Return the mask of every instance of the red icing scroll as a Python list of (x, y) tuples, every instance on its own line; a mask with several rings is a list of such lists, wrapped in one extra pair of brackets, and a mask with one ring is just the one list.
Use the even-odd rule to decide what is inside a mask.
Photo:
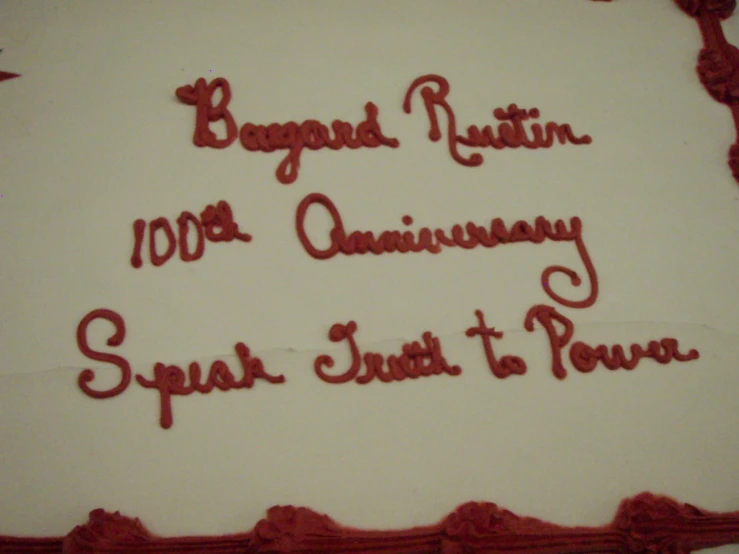
[(695, 551), (739, 543), (739, 512), (719, 513), (680, 503), (671, 498), (646, 492), (622, 501), (612, 522), (602, 527), (565, 527), (530, 517), (520, 516), (495, 504), (486, 502), (470, 502), (460, 506), (435, 525), (399, 530), (373, 531), (344, 527), (329, 517), (302, 507), (276, 506), (269, 509), (265, 518), (259, 521), (251, 531), (231, 535), (203, 537), (160, 538), (149, 531), (139, 520), (98, 509), (90, 512), (87, 524), (74, 528), (66, 537), (42, 538), (0, 537), (0, 554), (100, 554), (109, 553), (148, 554), (183, 553), (196, 554), (289, 553), (318, 554), (373, 553), (396, 554), (501, 554), (515, 552), (530, 554), (642, 554), (653, 553), (688, 554)]
[[(328, 197), (319, 193), (311, 193), (303, 199), (296, 210), (296, 232), (303, 247), (309, 255), (320, 260), (329, 259), (339, 254), (350, 255), (429, 252), (436, 254), (444, 248), (458, 247), (472, 249), (477, 247), (492, 248), (502, 244), (524, 242), (539, 244), (545, 241), (572, 241), (575, 245), (588, 275), (591, 290), (584, 300), (569, 300), (550, 288), (550, 277), (558, 273), (567, 276), (573, 286), (579, 286), (582, 280), (574, 270), (563, 266), (549, 266), (542, 272), (541, 283), (547, 295), (560, 304), (573, 308), (586, 308), (594, 304), (598, 296), (598, 276), (583, 239), (581, 220), (577, 217), (571, 218), (569, 230), (564, 220), (556, 220), (553, 224), (541, 215), (532, 224), (525, 221), (517, 221), (508, 227), (499, 217), (484, 226), (470, 221), (464, 225), (455, 224), (449, 231), (438, 228), (434, 230), (424, 226), (416, 232), (393, 230), (382, 231), (377, 235), (371, 231), (359, 231), (347, 232), (338, 209)], [(323, 249), (316, 247), (306, 231), (305, 220), (309, 209), (317, 204), (327, 211), (333, 222), (333, 227), (329, 233), (330, 245)], [(406, 225), (413, 224), (413, 219), (406, 215), (401, 221)]]
[[(371, 102), (365, 104), (366, 119), (355, 126), (345, 121), (335, 120), (328, 126), (316, 120), (306, 120), (301, 123), (291, 121), (283, 124), (275, 123), (264, 125), (246, 123), (239, 129), (233, 116), (228, 108), (232, 95), (230, 85), (226, 79), (218, 78), (208, 83), (202, 77), (193, 84), (176, 89), (176, 95), (181, 102), (197, 107), (193, 142), (197, 147), (226, 148), (238, 138), (245, 149), (254, 152), (272, 152), (276, 150), (288, 150), (288, 153), (278, 166), (276, 173), (277, 180), (284, 184), (291, 184), (298, 178), (302, 149), (317, 150), (325, 148), (336, 150), (343, 148), (357, 149), (362, 147), (373, 148), (380, 146), (395, 148), (399, 146), (399, 140), (384, 136), (379, 123), (377, 106)], [(225, 137), (219, 138), (211, 128), (211, 123), (222, 121), (225, 127)], [(219, 91), (222, 99), (214, 105), (214, 97)]]
[[(240, 232), (238, 224), (234, 220), (233, 212), (228, 202), (222, 200), (215, 205), (208, 205), (201, 213), (199, 218), (189, 211), (183, 211), (177, 220), (177, 238), (168, 219), (163, 217), (152, 220), (149, 224), (149, 254), (152, 265), (159, 267), (168, 261), (179, 247), (180, 260), (187, 262), (195, 261), (201, 258), (204, 253), (206, 239), (211, 242), (230, 242), (234, 240), (249, 242), (253, 239), (249, 233)], [(133, 223), (134, 241), (134, 249), (131, 259), (132, 266), (137, 269), (142, 267), (143, 263), (141, 254), (147, 225), (145, 220), (138, 219)], [(158, 233), (166, 238), (167, 249), (162, 253), (157, 248), (157, 237)], [(188, 234), (192, 228), (196, 234), (196, 247), (191, 251), (188, 242)]]
[(736, 0), (674, 0), (677, 5), (687, 14), (695, 19), (699, 26), (703, 39), (704, 46), (698, 55), (697, 72), (701, 83), (715, 100), (728, 106), (732, 114), (737, 137), (728, 154), (728, 164), (736, 181), (739, 182), (739, 50), (727, 41), (720, 21), (731, 16), (736, 8)]
[[(347, 341), (352, 357), (351, 365), (346, 371), (338, 375), (330, 375), (324, 371), (324, 367), (333, 368), (334, 359), (328, 355), (320, 355), (314, 361), (314, 369), (319, 378), (327, 383), (338, 384), (354, 380), (360, 384), (367, 384), (376, 378), (383, 382), (401, 381), (407, 378), (415, 379), (444, 373), (454, 376), (460, 375), (462, 370), (459, 366), (449, 364), (443, 356), (439, 339), (428, 332), (423, 333), (423, 345), (416, 341), (404, 344), (401, 356), (389, 355), (386, 360), (382, 354), (368, 352), (361, 356), (354, 335), (358, 328), (356, 322), (351, 321), (347, 324), (334, 324), (329, 330), (329, 339), (333, 342)], [(366, 370), (364, 374), (359, 375), (363, 360)]]
[[(482, 129), (475, 125), (469, 125), (466, 136), (457, 134), (457, 125), (455, 112), (447, 100), (450, 89), (448, 81), (443, 77), (436, 75), (426, 75), (416, 79), (411, 85), (406, 93), (402, 107), (406, 113), (411, 114), (411, 99), (415, 91), (419, 88), (429, 120), (430, 128), (428, 135), (431, 141), (439, 141), (443, 135), (440, 127), (437, 108), (446, 115), (448, 149), (453, 159), (459, 164), (472, 167), (481, 165), (483, 161), (482, 155), (476, 152), (466, 157), (459, 152), (460, 145), (472, 148), (488, 148), (499, 149), (524, 147), (529, 149), (550, 148), (554, 143), (555, 138), (562, 144), (589, 144), (593, 141), (589, 135), (576, 136), (569, 125), (549, 122), (543, 125), (535, 122), (530, 124), (530, 130), (525, 129), (524, 122), (536, 120), (540, 116), (538, 108), (520, 109), (514, 104), (509, 105), (507, 109), (497, 108), (492, 113), (497, 122), (497, 128), (486, 124)], [(432, 83), (437, 89), (431, 88)]]

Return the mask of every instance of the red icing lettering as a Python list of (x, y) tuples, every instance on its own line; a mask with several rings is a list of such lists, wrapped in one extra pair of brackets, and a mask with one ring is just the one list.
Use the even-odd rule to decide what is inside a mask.
[[(152, 264), (157, 267), (162, 265), (172, 257), (176, 249), (176, 242), (172, 228), (168, 220), (164, 217), (160, 217), (150, 222), (149, 227), (149, 242), (150, 256)], [(159, 255), (157, 251), (156, 238), (156, 234), (159, 229), (164, 230), (167, 241), (167, 249), (164, 254)]]
[[(187, 376), (179, 366), (156, 363), (153, 369), (154, 378), (150, 380), (139, 374), (135, 375), (139, 386), (158, 390), (160, 399), (160, 425), (167, 430), (173, 422), (171, 396), (186, 396), (196, 392), (203, 394), (210, 393), (214, 387), (225, 392), (232, 389), (252, 388), (256, 379), (262, 379), (272, 384), (285, 383), (284, 375), (273, 376), (267, 372), (260, 358), (252, 356), (248, 347), (240, 341), (234, 347), (243, 371), (243, 377), (237, 381), (226, 363), (220, 360), (213, 361), (206, 382), (201, 382), (201, 367), (196, 361), (190, 364)], [(108, 346), (120, 346), (125, 338), (125, 323), (122, 317), (114, 311), (106, 309), (98, 309), (90, 312), (82, 319), (77, 329), (77, 344), (83, 355), (90, 359), (110, 363), (121, 369), (121, 379), (119, 384), (109, 390), (97, 391), (92, 389), (87, 385), (96, 378), (93, 369), (83, 369), (78, 378), (78, 384), (81, 390), (89, 396), (99, 399), (111, 398), (124, 392), (130, 383), (132, 373), (130, 365), (125, 358), (112, 354), (95, 351), (90, 348), (87, 339), (87, 328), (95, 319), (104, 319), (111, 322), (115, 327), (115, 332), (107, 341)]]
[(480, 336), (482, 340), (484, 350), (489, 367), (494, 376), (503, 379), (513, 374), (522, 375), (526, 373), (527, 367), (525, 361), (521, 358), (517, 356), (505, 355), (498, 361), (495, 356), (491, 338), (499, 339), (503, 337), (504, 333), (496, 331), (494, 327), (487, 327), (482, 311), (476, 309), (475, 314), (478, 320), (478, 327), (467, 328), (466, 335), (469, 337)]
[[(227, 107), (231, 99), (231, 89), (227, 80), (222, 78), (215, 78), (209, 85), (201, 78), (196, 81), (194, 86), (183, 86), (176, 90), (177, 97), (182, 103), (196, 106), (196, 120), (193, 141), (196, 146), (222, 149), (227, 147), (236, 139), (237, 129), (235, 121)], [(227, 136), (220, 140), (210, 128), (210, 124), (218, 121), (224, 121)], [(213, 105), (213, 97), (217, 91), (221, 91), (221, 101), (217, 105)]]
[(144, 388), (154, 388), (159, 390), (160, 398), (160, 424), (162, 428), (167, 429), (172, 426), (173, 420), (171, 401), (171, 396), (174, 395), (186, 396), (194, 392), (194, 387), (186, 385), (186, 377), (182, 369), (177, 366), (166, 366), (161, 363), (157, 363), (154, 368), (154, 380), (148, 380), (139, 374), (136, 377), (137, 382)]
[[(599, 362), (611, 370), (622, 369), (633, 370), (643, 358), (650, 358), (661, 364), (667, 364), (674, 360), (682, 362), (699, 359), (699, 352), (693, 348), (684, 354), (679, 351), (678, 341), (673, 338), (664, 338), (658, 341), (649, 341), (646, 348), (636, 344), (631, 345), (628, 357), (622, 345), (616, 344), (609, 347), (603, 344), (592, 347), (580, 341), (574, 342), (569, 348), (569, 358), (575, 369), (583, 373), (593, 372)], [(562, 363), (562, 352), (572, 339), (574, 334), (574, 325), (568, 318), (556, 311), (553, 307), (538, 304), (528, 311), (524, 325), (527, 331), (534, 331), (534, 322), (538, 321), (547, 333), (552, 353), (552, 372), (559, 379), (565, 379), (567, 372)], [(562, 331), (558, 333), (555, 323), (562, 325)]]
[[(229, 204), (224, 201), (219, 201), (217, 206), (209, 205), (201, 214), (201, 220), (203, 225), (205, 237), (212, 242), (229, 242), (235, 239), (245, 242), (250, 242), (253, 238), (247, 233), (243, 233), (239, 231), (238, 224), (234, 221), (232, 210)], [(216, 230), (220, 227), (220, 231)]]
[[(508, 228), (500, 218), (493, 219), (487, 227), (469, 221), (464, 227), (458, 224), (452, 226), (451, 230), (422, 228), (415, 234), (409, 231), (390, 230), (382, 231), (377, 235), (371, 231), (359, 231), (347, 232), (338, 209), (328, 197), (319, 193), (311, 193), (301, 201), (296, 211), (296, 231), (302, 246), (309, 255), (320, 260), (329, 259), (339, 254), (352, 255), (421, 252), (439, 253), (444, 248), (458, 247), (472, 249), (477, 247), (492, 248), (500, 244), (523, 242), (539, 244), (547, 240), (556, 242), (567, 241), (574, 243), (587, 273), (590, 286), (589, 296), (582, 300), (570, 300), (551, 289), (550, 281), (552, 274), (561, 273), (568, 277), (573, 286), (578, 286), (583, 282), (578, 273), (564, 266), (549, 266), (542, 272), (541, 282), (545, 292), (556, 302), (571, 308), (584, 308), (594, 305), (598, 295), (598, 276), (582, 237), (582, 221), (577, 217), (571, 218), (569, 230), (564, 220), (556, 220), (553, 224), (542, 216), (537, 217), (533, 224), (523, 221), (517, 221)], [(330, 244), (324, 248), (317, 247), (306, 230), (305, 221), (308, 211), (314, 204), (323, 207), (332, 219), (333, 226), (329, 234)], [(402, 217), (404, 225), (410, 225), (414, 220), (407, 215)]]
[[(163, 217), (152, 220), (149, 224), (149, 252), (152, 265), (156, 267), (163, 265), (174, 255), (175, 250), (179, 248), (180, 259), (185, 262), (193, 262), (203, 257), (206, 239), (211, 242), (230, 242), (234, 240), (248, 242), (252, 241), (252, 236), (239, 230), (239, 226), (234, 220), (233, 212), (227, 201), (220, 201), (215, 205), (208, 205), (201, 213), (199, 218), (189, 211), (183, 211), (177, 220), (177, 226), (178, 238), (176, 239), (170, 221)], [(142, 266), (141, 250), (146, 229), (146, 221), (139, 219), (134, 222), (134, 249), (131, 259), (132, 266), (137, 269)], [(158, 254), (155, 233), (160, 230), (164, 231), (167, 241), (167, 249), (164, 254)], [(188, 234), (192, 226), (196, 234), (196, 243), (193, 251), (189, 251)]]
[(248, 388), (252, 387), (256, 378), (261, 378), (272, 384), (277, 384), (285, 382), (285, 377), (281, 375), (277, 376), (272, 376), (265, 371), (264, 366), (260, 358), (251, 357), (249, 348), (243, 343), (240, 342), (235, 345), (235, 349), (241, 363), (244, 374), (242, 379), (237, 385)]
[(281, 375), (277, 376), (270, 375), (265, 369), (261, 359), (252, 356), (248, 347), (244, 343), (238, 342), (235, 347), (236, 352), (242, 367), (243, 373), (242, 379), (237, 381), (227, 364), (219, 359), (212, 363), (206, 383), (201, 383), (201, 369), (199, 364), (194, 362), (189, 366), (187, 375), (179, 366), (157, 363), (154, 367), (154, 378), (150, 380), (140, 374), (136, 374), (136, 380), (140, 386), (158, 390), (160, 399), (160, 424), (162, 428), (168, 429), (173, 425), (172, 402), (172, 396), (186, 396), (196, 392), (203, 394), (208, 394), (215, 388), (224, 391), (233, 389), (252, 388), (256, 378), (263, 379), (272, 384), (285, 383), (285, 377)]
[[(552, 353), (552, 372), (559, 379), (564, 379), (568, 373), (562, 364), (561, 351), (570, 341), (574, 333), (574, 326), (570, 320), (556, 311), (553, 307), (542, 305), (538, 305), (531, 308), (526, 315), (524, 326), (527, 331), (532, 332), (534, 329), (534, 320), (537, 320), (544, 328), (547, 333)], [(558, 333), (554, 324), (555, 322), (560, 324), (563, 328), (562, 332)]]
[(678, 340), (671, 338), (664, 338), (659, 341), (649, 341), (646, 349), (637, 344), (632, 344), (630, 348), (630, 356), (626, 355), (622, 346), (617, 344), (609, 348), (604, 344), (592, 347), (582, 342), (575, 342), (570, 348), (569, 353), (570, 359), (575, 369), (583, 373), (588, 373), (594, 370), (599, 361), (608, 369), (613, 370), (622, 368), (629, 370), (634, 369), (642, 358), (651, 358), (661, 364), (670, 363), (673, 359), (679, 361), (688, 361), (698, 359), (699, 355), (698, 351), (693, 349), (686, 354), (680, 353), (678, 349)]
[[(314, 369), (319, 378), (328, 383), (337, 384), (354, 381), (360, 384), (367, 384), (376, 378), (383, 382), (401, 381), (407, 378), (413, 379), (445, 373), (454, 376), (461, 374), (461, 368), (457, 365), (450, 365), (443, 356), (439, 339), (426, 331), (422, 336), (423, 344), (417, 341), (403, 344), (401, 356), (389, 355), (386, 360), (382, 354), (368, 352), (361, 356), (354, 335), (358, 328), (356, 322), (351, 321), (347, 324), (334, 324), (329, 331), (329, 339), (333, 342), (347, 341), (352, 359), (350, 367), (342, 374), (332, 375), (325, 372), (324, 367), (333, 368), (335, 359), (328, 355), (320, 355), (314, 359)], [(363, 360), (366, 369), (365, 374), (359, 375)]]
[[(305, 120), (301, 124), (291, 121), (283, 124), (275, 123), (260, 125), (247, 122), (238, 130), (234, 119), (227, 107), (231, 97), (230, 84), (223, 78), (215, 79), (209, 84), (201, 77), (195, 84), (181, 87), (176, 90), (177, 97), (184, 103), (196, 107), (196, 118), (193, 142), (199, 147), (225, 148), (237, 139), (247, 151), (268, 153), (277, 150), (288, 150), (287, 154), (279, 164), (276, 171), (277, 180), (286, 185), (296, 181), (299, 173), (302, 149), (317, 150), (325, 148), (336, 150), (346, 147), (352, 149), (363, 147), (372, 148), (383, 146), (394, 148), (399, 147), (399, 140), (384, 135), (379, 124), (377, 106), (369, 101), (365, 106), (366, 118), (354, 128), (350, 123), (339, 120), (333, 120), (330, 131), (328, 126), (316, 120)], [(210, 128), (210, 123), (223, 120), (225, 124), (227, 135), (219, 140)], [(213, 96), (217, 89), (222, 91), (221, 101), (214, 107)]]
[[(205, 236), (202, 223), (195, 215), (188, 211), (183, 211), (177, 221), (178, 225), (179, 243), (180, 257), (182, 261), (189, 262), (197, 260), (201, 258), (204, 252), (205, 244)], [(190, 223), (194, 225), (197, 236), (197, 242), (194, 252), (190, 252), (187, 239)]]
[(133, 267), (137, 269), (141, 267), (142, 265), (141, 251), (146, 227), (146, 222), (142, 219), (138, 219), (133, 223), (134, 239), (135, 242), (134, 247), (134, 251), (131, 258), (131, 263)]
[[(459, 145), (474, 148), (490, 148), (497, 149), (525, 147), (530, 149), (549, 148), (554, 144), (555, 136), (561, 144), (589, 144), (593, 141), (589, 135), (576, 136), (569, 125), (550, 122), (545, 124), (531, 123), (529, 136), (523, 122), (538, 119), (540, 110), (533, 108), (528, 110), (519, 108), (514, 104), (509, 105), (507, 109), (497, 108), (493, 111), (493, 116), (498, 122), (496, 130), (489, 124), (482, 128), (472, 125), (467, 128), (467, 136), (458, 135), (456, 117), (453, 109), (446, 99), (451, 89), (448, 81), (439, 75), (426, 75), (416, 79), (407, 90), (402, 107), (406, 113), (411, 114), (411, 99), (414, 92), (419, 88), (429, 120), (429, 139), (437, 143), (443, 136), (436, 108), (440, 109), (446, 117), (448, 149), (452, 157), (457, 163), (467, 166), (479, 166), (484, 162), (481, 153), (474, 152), (465, 158), (459, 151)], [(438, 89), (434, 90), (429, 84), (435, 84)]]
[(125, 358), (112, 354), (95, 351), (90, 348), (87, 339), (87, 328), (95, 319), (104, 319), (112, 323), (115, 327), (115, 332), (107, 341), (107, 345), (113, 347), (119, 346), (124, 342), (126, 332), (124, 319), (117, 313), (108, 309), (97, 309), (88, 313), (80, 322), (77, 329), (77, 341), (78, 347), (83, 355), (92, 360), (110, 363), (118, 367), (121, 372), (121, 379), (118, 385), (106, 391), (98, 391), (91, 389), (88, 385), (95, 377), (95, 372), (91, 369), (84, 369), (78, 377), (78, 385), (83, 392), (93, 398), (102, 399), (114, 397), (125, 391), (131, 381), (131, 368), (129, 363)]

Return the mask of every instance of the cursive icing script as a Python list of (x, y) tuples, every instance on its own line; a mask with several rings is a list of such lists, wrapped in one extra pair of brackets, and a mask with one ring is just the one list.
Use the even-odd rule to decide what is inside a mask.
[[(483, 225), (469, 221), (465, 225), (455, 224), (449, 229), (423, 227), (416, 232), (395, 230), (387, 230), (376, 233), (369, 231), (346, 231), (342, 218), (334, 203), (325, 195), (312, 192), (301, 201), (296, 212), (296, 232), (303, 247), (310, 256), (320, 260), (329, 259), (339, 254), (350, 255), (429, 252), (435, 254), (446, 248), (459, 247), (465, 249), (473, 249), (478, 247), (493, 248), (501, 244), (525, 242), (539, 244), (549, 240), (554, 242), (565, 241), (574, 243), (587, 273), (590, 289), (588, 296), (582, 300), (571, 300), (554, 291), (550, 284), (551, 275), (558, 273), (567, 276), (573, 286), (579, 286), (582, 280), (578, 273), (564, 266), (549, 266), (542, 272), (541, 283), (547, 295), (560, 304), (572, 308), (587, 308), (594, 304), (598, 295), (598, 276), (582, 237), (582, 221), (577, 217), (571, 218), (569, 226), (562, 220), (557, 220), (553, 223), (541, 215), (531, 223), (520, 220), (508, 226), (498, 217)], [(333, 225), (329, 233), (330, 245), (322, 249), (316, 246), (306, 229), (305, 220), (309, 209), (315, 205), (322, 207), (332, 219)], [(414, 222), (411, 216), (407, 215), (402, 218), (403, 225), (410, 225)]]
[[(242, 342), (237, 342), (234, 348), (242, 369), (241, 379), (237, 379), (223, 360), (214, 360), (206, 378), (202, 380), (203, 371), (197, 362), (190, 362), (187, 373), (177, 365), (168, 365), (158, 362), (153, 367), (154, 379), (148, 379), (139, 373), (135, 377), (135, 381), (143, 388), (158, 390), (160, 402), (160, 426), (168, 430), (173, 424), (172, 396), (187, 396), (195, 393), (208, 394), (215, 389), (226, 391), (253, 387), (257, 378), (272, 384), (280, 384), (285, 382), (284, 375), (273, 375), (267, 372), (261, 359), (252, 355), (248, 346)], [(132, 373), (130, 363), (122, 356), (93, 350), (88, 343), (88, 328), (93, 321), (104, 320), (113, 324), (115, 332), (107, 341), (107, 346), (118, 347), (122, 345), (126, 334), (124, 318), (110, 309), (97, 309), (90, 312), (81, 320), (77, 330), (77, 340), (78, 346), (83, 355), (92, 360), (110, 363), (118, 367), (121, 372), (120, 382), (114, 387), (107, 390), (94, 390), (88, 384), (95, 379), (95, 372), (91, 369), (83, 369), (78, 378), (78, 385), (85, 394), (93, 398), (102, 399), (112, 398), (125, 392), (131, 382)]]
[(686, 353), (680, 352), (678, 339), (667, 337), (658, 340), (650, 340), (645, 347), (635, 343), (630, 346), (628, 355), (623, 345), (617, 344), (610, 345), (602, 344), (593, 347), (579, 340), (570, 344), (574, 336), (575, 328), (573, 323), (570, 319), (556, 311), (554, 307), (543, 305), (534, 305), (527, 313), (524, 323), (525, 331), (532, 332), (536, 329), (534, 322), (538, 323), (546, 332), (552, 355), (551, 369), (554, 376), (560, 380), (566, 378), (567, 372), (562, 363), (563, 351), (569, 344), (569, 358), (576, 370), (582, 373), (590, 373), (600, 364), (610, 370), (624, 369), (629, 370), (635, 369), (642, 359), (649, 358), (664, 366), (672, 361), (686, 362), (698, 359), (700, 355), (696, 349), (691, 349)]
[[(228, 107), (232, 95), (230, 85), (226, 79), (218, 78), (208, 83), (200, 77), (194, 84), (180, 87), (176, 90), (176, 96), (182, 102), (196, 107), (195, 129), (192, 142), (197, 146), (220, 149), (228, 147), (238, 138), (245, 149), (249, 151), (272, 152), (276, 150), (288, 150), (287, 154), (277, 167), (276, 176), (280, 183), (290, 184), (296, 181), (299, 172), (301, 155), (304, 148), (315, 150), (326, 148), (336, 150), (346, 147), (350, 149), (369, 148), (384, 146), (395, 148), (399, 146), (399, 140), (384, 135), (380, 127), (377, 106), (370, 101), (365, 104), (366, 119), (356, 125), (336, 119), (331, 124), (331, 129), (319, 121), (310, 119), (302, 122), (272, 123), (265, 125), (259, 125), (247, 122), (239, 129)], [(226, 132), (225, 138), (218, 138), (210, 128), (211, 123), (224, 121)], [(213, 97), (218, 92), (222, 93), (220, 101), (215, 105)]]
[[(450, 365), (443, 355), (439, 339), (428, 332), (422, 333), (423, 344), (417, 341), (404, 344), (400, 355), (390, 355), (386, 358), (380, 353), (367, 352), (362, 356), (354, 336), (359, 327), (355, 321), (350, 321), (346, 325), (338, 323), (330, 327), (329, 338), (332, 342), (346, 341), (351, 352), (352, 360), (350, 367), (341, 374), (331, 375), (325, 372), (324, 367), (330, 368), (334, 367), (334, 359), (327, 354), (320, 355), (314, 359), (314, 370), (319, 378), (327, 383), (338, 384), (354, 381), (360, 384), (368, 384), (376, 378), (382, 382), (402, 381), (407, 378), (414, 379), (445, 373), (452, 376), (459, 376), (463, 370), (457, 365)], [(365, 374), (359, 375), (363, 360), (366, 369)]]
[[(474, 124), (467, 127), (467, 136), (458, 135), (455, 112), (447, 100), (451, 87), (446, 79), (437, 75), (426, 75), (415, 79), (406, 93), (403, 105), (405, 113), (411, 114), (411, 99), (414, 93), (419, 88), (430, 123), (429, 139), (436, 142), (443, 138), (436, 107), (440, 108), (447, 118), (447, 136), (449, 152), (457, 163), (467, 166), (480, 166), (483, 162), (482, 154), (475, 152), (465, 158), (459, 151), (459, 145), (474, 148), (492, 148), (497, 150), (522, 147), (530, 149), (549, 148), (554, 144), (555, 136), (561, 144), (589, 144), (593, 141), (589, 135), (576, 136), (569, 124), (560, 124), (550, 121), (543, 125), (535, 122), (530, 124), (528, 132), (523, 122), (538, 119), (540, 114), (538, 108), (521, 109), (515, 104), (509, 105), (507, 109), (497, 108), (492, 111), (497, 124), (497, 130), (490, 125), (485, 125), (482, 129)], [(429, 84), (435, 84), (439, 90), (434, 90)]]

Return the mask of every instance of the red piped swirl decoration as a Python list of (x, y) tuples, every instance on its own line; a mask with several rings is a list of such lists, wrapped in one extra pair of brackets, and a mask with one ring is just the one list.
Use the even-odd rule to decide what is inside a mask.
[(97, 509), (90, 512), (87, 524), (77, 527), (63, 540), (64, 552), (82, 553), (91, 552), (100, 552), (120, 550), (131, 548), (132, 551), (142, 550), (156, 538), (144, 526), (138, 519), (126, 517), (117, 512), (111, 514), (102, 509)]
[(300, 552), (305, 544), (322, 537), (329, 539), (341, 536), (342, 528), (326, 515), (321, 515), (307, 508), (290, 506), (276, 506), (269, 509), (267, 513), (267, 518), (259, 521), (252, 532), (252, 543), (258, 552)]
[(721, 21), (731, 16), (736, 9), (736, 0), (674, 0), (682, 11), (697, 21), (703, 38), (704, 46), (698, 55), (697, 72), (701, 83), (715, 100), (728, 106), (732, 112), (737, 138), (728, 153), (728, 164), (736, 181), (739, 182), (739, 49), (727, 42), (722, 28)]
[(76, 527), (67, 537), (47, 538), (25, 538), (0, 536), (0, 554), (102, 554), (106, 553), (149, 554), (179, 553), (200, 554), (251, 554), (266, 553), (337, 554), (341, 553), (450, 554), (521, 552), (528, 554), (603, 553), (624, 554), (686, 554), (701, 549), (739, 543), (739, 512), (714, 513), (652, 493), (643, 493), (622, 502), (612, 523), (601, 527), (565, 527), (528, 517), (522, 517), (492, 503), (472, 502), (462, 505), (436, 525), (391, 531), (370, 531), (343, 527), (327, 516), (302, 507), (278, 506), (269, 509), (266, 516), (250, 532), (214, 537), (160, 538), (149, 532), (139, 520), (97, 509), (91, 512), (87, 524)]

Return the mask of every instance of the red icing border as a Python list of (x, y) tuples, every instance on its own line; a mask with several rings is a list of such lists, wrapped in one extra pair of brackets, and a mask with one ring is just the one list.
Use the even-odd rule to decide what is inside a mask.
[[(697, 550), (739, 543), (739, 512), (723, 513), (711, 512), (652, 493), (643, 493), (622, 502), (611, 524), (600, 527), (564, 527), (528, 517), (521, 517), (492, 503), (473, 502), (462, 505), (436, 525), (397, 531), (369, 531), (342, 527), (329, 517), (305, 508), (278, 506), (269, 509), (266, 516), (249, 532), (218, 537), (161, 538), (149, 532), (139, 520), (98, 509), (91, 512), (87, 523), (74, 529), (66, 537), (34, 538), (0, 536), (0, 553), (43, 553), (88, 554), (110, 552), (258, 553), (263, 552), (372, 552), (461, 554), (468, 552), (524, 551), (533, 554), (603, 552), (665, 552), (684, 554)], [(727, 42), (720, 22), (735, 11), (736, 0), (673, 0), (685, 13), (697, 20), (704, 41), (697, 67), (699, 78), (711, 96), (731, 109), (739, 136), (739, 49)], [(739, 183), (739, 138), (729, 149), (729, 165), (735, 178)], [(114, 341), (126, 331), (121, 326), (110, 340)], [(0, 72), (0, 80), (19, 76)], [(124, 369), (122, 386), (127, 377)]]
[(728, 164), (736, 181), (739, 183), (739, 50), (727, 41), (723, 31), (721, 20), (726, 19), (732, 15), (736, 7), (736, 0), (673, 0), (686, 14), (695, 19), (699, 26), (704, 45), (699, 54), (696, 69), (701, 82), (708, 92), (715, 100), (728, 106), (731, 111), (737, 136), (728, 153)]
[(44, 553), (83, 554), (124, 553), (230, 553), (353, 553), (442, 554), (523, 552), (530, 554), (591, 553), (658, 553), (687, 554), (696, 550), (739, 543), (739, 512), (723, 513), (710, 512), (668, 497), (646, 492), (622, 501), (612, 522), (602, 527), (565, 527), (529, 517), (522, 517), (492, 503), (472, 502), (462, 505), (435, 525), (391, 531), (371, 531), (343, 527), (327, 516), (302, 507), (275, 506), (248, 532), (224, 536), (161, 538), (151, 533), (139, 520), (98, 509), (91, 512), (87, 523), (74, 529), (65, 537), (43, 538), (0, 537), (0, 554)]

